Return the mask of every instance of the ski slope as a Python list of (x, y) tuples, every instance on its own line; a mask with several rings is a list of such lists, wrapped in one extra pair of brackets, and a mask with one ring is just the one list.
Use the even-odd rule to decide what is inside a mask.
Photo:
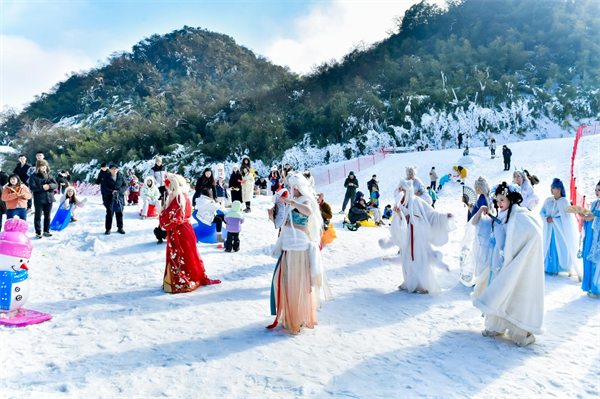
[[(454, 213), (459, 225), (442, 251), (452, 270), (448, 273), (435, 271), (444, 292), (436, 295), (407, 294), (396, 289), (401, 281), (401, 270), (381, 262), (381, 257), (394, 251), (381, 251), (376, 240), (389, 234), (388, 228), (362, 228), (355, 232), (342, 230), (340, 210), (344, 192), (341, 182), (321, 189), (333, 209), (338, 238), (322, 252), (335, 299), (318, 311), (319, 325), (294, 337), (280, 329), (271, 332), (264, 327), (270, 324), (269, 291), (275, 260), (266, 254), (278, 235), (265, 215), (271, 199), (257, 198), (241, 233), (241, 252), (224, 254), (213, 245), (198, 244), (209, 277), (223, 280), (221, 285), (203, 287), (192, 293), (171, 295), (161, 292), (166, 246), (157, 246), (152, 232), (157, 220), (140, 220), (135, 206), (125, 209), (125, 236), (104, 234), (104, 210), (98, 197), (90, 197), (88, 205), (78, 214), (79, 221), (51, 238), (35, 241), (30, 268), (31, 294), (26, 307), (55, 315), (51, 321), (21, 329), (0, 329), (1, 398), (42, 397), (128, 398), (135, 397), (442, 397), (542, 397), (581, 398), (598, 396), (600, 372), (600, 302), (584, 295), (576, 278), (546, 276), (546, 331), (534, 345), (520, 349), (504, 339), (482, 338), (483, 318), (469, 299), (470, 290), (459, 283), (458, 251), (466, 215), (459, 184), (447, 183), (436, 204), (437, 210)], [(568, 188), (572, 138), (508, 144), (513, 152), (513, 166), (526, 168), (541, 179), (535, 189), (542, 200), (549, 196), (551, 179), (559, 176)], [(434, 165), (440, 178), (463, 155), (459, 149), (394, 155), (357, 175), (363, 189), (373, 173), (380, 181), (382, 207), (392, 202), (392, 192), (407, 166), (418, 166), (418, 174), (427, 185), (429, 168)], [(511, 178), (510, 172), (503, 172), (502, 158), (491, 160), (487, 148), (473, 148), (467, 184), (482, 174), (494, 184)], [(589, 179), (600, 178), (600, 160), (590, 154), (592, 173), (586, 168)], [(599, 136), (582, 138), (582, 143), (598, 146)]]

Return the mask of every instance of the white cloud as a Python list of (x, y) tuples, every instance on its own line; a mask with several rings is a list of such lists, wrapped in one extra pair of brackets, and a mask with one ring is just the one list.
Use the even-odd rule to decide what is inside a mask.
[(293, 71), (301, 73), (310, 72), (312, 67), (334, 58), (339, 59), (349, 52), (353, 47), (362, 42), (369, 44), (385, 39), (388, 31), (394, 28), (394, 19), (400, 16), (419, 0), (381, 1), (374, 0), (368, 1), (347, 1), (335, 0), (327, 3), (320, 3), (313, 6), (308, 14), (298, 18), (290, 30), (289, 36), (276, 38), (259, 51), (277, 64), (289, 66)]
[(20, 108), (26, 103), (32, 101), (34, 96), (47, 91), (58, 82), (66, 79), (66, 74), (92, 67), (97, 63), (80, 50), (64, 48), (49, 50), (44, 50), (35, 42), (19, 36), (0, 35), (0, 110), (7, 106)]

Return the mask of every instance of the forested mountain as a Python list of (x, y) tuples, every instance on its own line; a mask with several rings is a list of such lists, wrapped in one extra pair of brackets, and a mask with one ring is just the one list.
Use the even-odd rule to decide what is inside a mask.
[(540, 124), (557, 124), (567, 129), (583, 119), (599, 117), (600, 96), (600, 6), (597, 0), (451, 0), (444, 9), (424, 2), (412, 6), (398, 22), (397, 30), (385, 40), (369, 47), (356, 49), (338, 61), (321, 65), (307, 76), (298, 76), (255, 55), (226, 36), (187, 27), (163, 36), (154, 36), (135, 45), (131, 53), (115, 54), (106, 64), (88, 72), (74, 75), (37, 99), (20, 114), (3, 113), (3, 137), (29, 153), (44, 147), (56, 163), (64, 167), (93, 160), (143, 161), (157, 154), (174, 154), (167, 162), (190, 175), (197, 166), (217, 160), (237, 160), (243, 153), (267, 163), (280, 158), (292, 147), (301, 148), (309, 145), (331, 148), (326, 157), (353, 156), (383, 144), (410, 144), (419, 137), (435, 145), (443, 137), (452, 138), (462, 131), (476, 136), (522, 134), (541, 129)]

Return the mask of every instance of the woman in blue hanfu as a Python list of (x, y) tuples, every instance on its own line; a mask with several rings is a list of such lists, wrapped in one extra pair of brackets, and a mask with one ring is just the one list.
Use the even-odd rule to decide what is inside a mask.
[(320, 307), (321, 301), (320, 291), (323, 290), (325, 300), (331, 300), (332, 296), (323, 268), (320, 250), (320, 244), (322, 232), (322, 219), (319, 206), (316, 200), (316, 194), (306, 178), (301, 174), (295, 173), (287, 176), (286, 180), (290, 188), (291, 197), (280, 196), (279, 201), (287, 204), (286, 223), (281, 227), (280, 235), (273, 251), (273, 255), (278, 258), (272, 281), (271, 294), (271, 314), (276, 317), (274, 323), (267, 328), (271, 329), (277, 326), (279, 322), (293, 334), (299, 333), (302, 326), (313, 328), (317, 321), (316, 309)]
[(546, 273), (556, 275), (561, 272), (565, 272), (571, 275), (575, 269), (581, 280), (582, 273), (580, 265), (577, 257), (578, 247), (578, 235), (576, 219), (574, 214), (565, 212), (567, 208), (570, 204), (566, 197), (564, 185), (560, 179), (554, 177), (551, 187), (552, 196), (546, 199), (540, 212), (543, 224), (544, 247), (544, 268)]
[(485, 329), (481, 334), (487, 337), (499, 336), (504, 334), (519, 346), (525, 346), (535, 342), (535, 334), (543, 334), (544, 302), (544, 282), (542, 236), (540, 221), (528, 210), (520, 206), (522, 199), (519, 188), (504, 182), (492, 189), (493, 204), (496, 211), (494, 216), (488, 207), (483, 206), (473, 218), (473, 223), (481, 223), (483, 228), (488, 227), (491, 234), (491, 253), (483, 275), (488, 276), (478, 280), (472, 294), (473, 304), (485, 314)]
[(591, 214), (581, 214), (584, 220), (582, 232), (584, 235), (584, 241), (582, 253), (583, 263), (583, 278), (582, 289), (587, 292), (590, 297), (596, 298), (600, 297), (600, 180), (595, 188), (595, 193), (597, 198), (592, 204), (590, 208)]

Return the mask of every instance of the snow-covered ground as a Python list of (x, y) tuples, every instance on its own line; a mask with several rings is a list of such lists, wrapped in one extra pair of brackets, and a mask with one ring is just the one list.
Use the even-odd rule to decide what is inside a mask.
[[(20, 329), (1, 329), (1, 397), (26, 397), (330, 397), (590, 397), (599, 395), (600, 363), (600, 302), (584, 295), (576, 278), (546, 276), (546, 331), (533, 346), (519, 348), (503, 339), (482, 338), (483, 319), (469, 299), (470, 290), (459, 283), (458, 253), (463, 227), (452, 233), (450, 242), (442, 249), (452, 271), (436, 273), (444, 291), (437, 295), (418, 295), (397, 291), (402, 276), (399, 268), (381, 263), (381, 257), (394, 250), (381, 251), (376, 240), (389, 234), (388, 228), (361, 228), (356, 233), (341, 229), (342, 215), (333, 217), (338, 238), (322, 252), (335, 298), (318, 312), (319, 325), (294, 337), (283, 330), (270, 331), (269, 290), (275, 260), (267, 255), (267, 248), (275, 242), (277, 233), (265, 216), (269, 198), (257, 198), (241, 235), (242, 251), (227, 255), (212, 245), (198, 244), (209, 277), (222, 279), (222, 285), (202, 287), (194, 293), (171, 295), (161, 292), (166, 247), (157, 245), (152, 232), (157, 220), (140, 220), (134, 207), (127, 208), (125, 222), (126, 235), (104, 236), (104, 211), (99, 198), (93, 198), (79, 216), (79, 221), (52, 237), (36, 241), (30, 266), (31, 296), (25, 307), (54, 314), (52, 321)], [(549, 195), (552, 178), (559, 177), (568, 185), (573, 138), (509, 144), (513, 152), (513, 166), (526, 168), (542, 180), (536, 190), (542, 200)], [(382, 206), (391, 202), (392, 191), (407, 166), (419, 166), (419, 175), (427, 183), (430, 166), (435, 166), (440, 176), (451, 169), (462, 154), (457, 150), (395, 155), (357, 175), (362, 188), (375, 172), (380, 180)], [(502, 158), (491, 160), (486, 147), (471, 150), (475, 163), (468, 166), (468, 183), (481, 174), (495, 183), (512, 178), (510, 172), (503, 172)], [(455, 183), (446, 184), (437, 203), (437, 210), (454, 213), (458, 221), (466, 221), (466, 210), (461, 203), (461, 187)], [(343, 189), (341, 182), (321, 189), (335, 212), (340, 211)], [(597, 163), (585, 167), (589, 179), (600, 177), (598, 151), (586, 158)], [(599, 135), (581, 141), (598, 147)]]

